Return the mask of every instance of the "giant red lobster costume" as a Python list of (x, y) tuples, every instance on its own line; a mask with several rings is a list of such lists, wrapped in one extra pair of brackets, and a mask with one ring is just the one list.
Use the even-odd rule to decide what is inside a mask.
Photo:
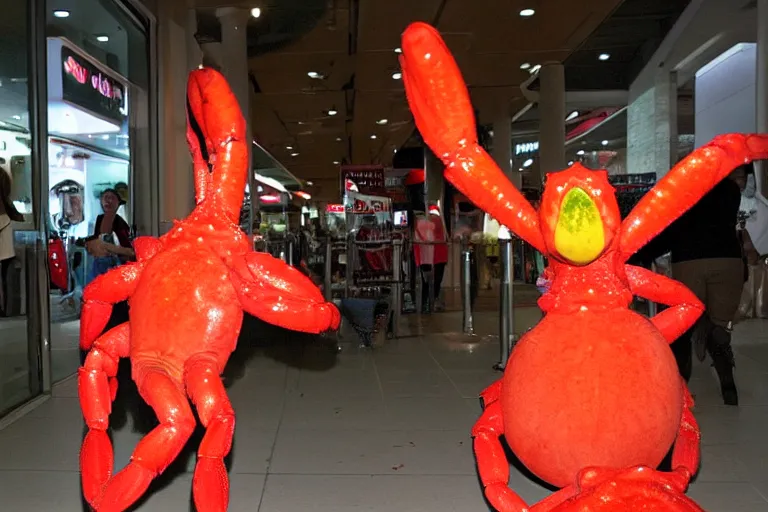
[[(416, 22), (403, 35), (401, 63), (408, 101), (424, 140), (446, 165), (445, 176), (455, 187), (551, 260), (552, 286), (538, 303), (547, 316), (520, 340), (510, 357), (503, 378), (482, 393), (485, 410), (472, 431), (480, 476), (490, 503), (501, 512), (629, 511), (652, 510), (681, 512), (702, 510), (683, 494), (698, 468), (700, 433), (691, 411), (693, 401), (678, 371), (669, 344), (695, 323), (704, 307), (684, 285), (644, 269), (625, 264), (633, 254), (689, 208), (736, 167), (754, 159), (768, 159), (768, 135), (725, 135), (698, 149), (673, 168), (641, 201), (623, 222), (606, 171), (591, 171), (577, 164), (564, 171), (548, 175), (539, 210), (535, 211), (478, 144), (472, 107), (458, 68), (435, 28)], [(508, 487), (509, 467), (500, 439), (502, 435), (521, 462), (540, 478), (562, 489), (531, 508)], [(671, 307), (649, 319), (628, 309), (634, 294)], [(655, 470), (674, 443), (671, 473)]]
[[(218, 72), (207, 68), (191, 72), (188, 84), (188, 141), (194, 163), (196, 206), (192, 213), (160, 238), (140, 237), (134, 243), (137, 262), (123, 265), (95, 279), (85, 290), (81, 324), (81, 348), (90, 351), (78, 375), (80, 402), (88, 429), (80, 455), (83, 492), (90, 506), (101, 512), (125, 511), (145, 492), (151, 481), (177, 457), (197, 425), (187, 398), (191, 400), (206, 431), (199, 448), (193, 483), (194, 501), (199, 512), (225, 511), (228, 505), (229, 483), (223, 459), (231, 448), (236, 419), (220, 376), (236, 344), (244, 311), (273, 324), (299, 331), (318, 333), (338, 327), (340, 316), (334, 305), (325, 303), (322, 294), (305, 275), (267, 254), (253, 252), (248, 238), (237, 226), (249, 167), (245, 123), (240, 108), (225, 79)], [(131, 357), (133, 377), (140, 393), (156, 413), (161, 424), (140, 441), (126, 467), (113, 476), (113, 449), (107, 433), (110, 410), (117, 391), (116, 375), (119, 358)], [(130, 321), (100, 335), (107, 324), (114, 304), (126, 300), (130, 303)]]

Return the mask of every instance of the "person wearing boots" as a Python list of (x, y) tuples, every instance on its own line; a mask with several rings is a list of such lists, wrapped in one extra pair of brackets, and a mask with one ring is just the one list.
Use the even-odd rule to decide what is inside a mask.
[(702, 362), (708, 352), (712, 360), (720, 381), (723, 400), (726, 405), (738, 406), (738, 394), (734, 378), (734, 357), (731, 345), (731, 333), (732, 323), (738, 308), (745, 277), (742, 247), (737, 229), (741, 193), (746, 185), (748, 169), (746, 165), (736, 169), (724, 180), (716, 186), (695, 205), (641, 251), (639, 260), (650, 261), (670, 251), (672, 266), (672, 277), (686, 285), (705, 304), (706, 312), (695, 326), (671, 344), (681, 374), (688, 382), (692, 371), (692, 352), (696, 352), (698, 359)]

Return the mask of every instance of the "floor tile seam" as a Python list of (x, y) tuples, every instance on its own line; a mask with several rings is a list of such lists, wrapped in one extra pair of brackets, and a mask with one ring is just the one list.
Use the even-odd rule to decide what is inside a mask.
[[(458, 396), (463, 398), (463, 395), (457, 384), (450, 375), (448, 371), (440, 363), (432, 352), (432, 350), (426, 347), (428, 351), (430, 356), (446, 378), (447, 378), (455, 390)], [(421, 343), (426, 344), (425, 340), (421, 340)], [(480, 392), (478, 391), (478, 397)]]
[(368, 472), (362, 473), (321, 473), (293, 472), (272, 472), (268, 476), (315, 477), (358, 477), (362, 478), (367, 477), (392, 477), (399, 478), (428, 477), (432, 478), (443, 477), (470, 477), (477, 478), (477, 472), (465, 473), (372, 473)]

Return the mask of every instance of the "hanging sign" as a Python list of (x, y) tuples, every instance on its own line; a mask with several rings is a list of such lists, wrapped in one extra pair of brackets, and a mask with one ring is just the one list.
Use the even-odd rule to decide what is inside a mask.
[(125, 85), (97, 67), (74, 51), (66, 46), (61, 46), (62, 82), (62, 100), (77, 106), (99, 117), (122, 125), (127, 115), (126, 90)]
[(520, 143), (515, 145), (515, 155), (528, 154), (537, 152), (539, 149), (539, 144), (538, 140), (533, 142)]

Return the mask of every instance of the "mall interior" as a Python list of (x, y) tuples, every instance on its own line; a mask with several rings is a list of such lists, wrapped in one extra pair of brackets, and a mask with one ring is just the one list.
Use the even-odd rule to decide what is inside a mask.
[[(4, 3), (0, 20), (0, 340), (0, 511), (91, 511), (81, 488), (80, 450), (86, 432), (77, 374), (86, 357), (79, 344), (84, 289), (97, 276), (134, 260), (133, 239), (164, 234), (195, 208), (194, 172), (187, 144), (187, 77), (194, 69), (215, 68), (227, 79), (245, 117), (250, 166), (239, 224), (255, 251), (271, 254), (308, 276), (342, 315), (340, 328), (317, 335), (294, 332), (246, 314), (237, 343), (221, 378), (238, 420), (229, 456), (229, 511), (495, 511), (485, 496), (473, 448), (473, 427), (483, 413), (482, 391), (502, 377), (521, 340), (544, 318), (539, 299), (549, 293), (548, 257), (499, 223), (445, 178), (444, 167), (417, 129), (404, 90), (401, 34), (412, 21), (436, 26), (455, 58), (469, 89), (479, 143), (533, 207), (538, 207), (547, 175), (580, 164), (591, 170), (606, 170), (623, 218), (682, 160), (722, 133), (768, 133), (768, 0), (418, 0), (31, 0)], [(768, 511), (768, 164), (757, 158), (745, 171), (738, 213), (716, 209), (739, 245), (742, 274), (705, 290), (708, 320), (724, 295), (738, 298), (720, 329), (729, 339), (720, 351), (686, 333), (671, 345), (695, 402), (694, 415), (701, 431), (701, 463), (685, 494), (707, 512)], [(109, 423), (116, 470), (128, 464), (135, 447), (159, 422), (132, 380), (130, 360), (121, 360)], [(206, 430), (199, 425), (179, 455), (130, 511), (196, 510), (191, 494), (197, 451)], [(510, 488), (531, 506), (556, 491), (506, 447)], [(680, 279), (674, 249), (642, 260), (648, 271)], [(665, 305), (637, 296), (630, 309), (651, 318)], [(108, 328), (133, 319), (126, 302), (115, 305)], [(704, 226), (697, 247), (722, 243)], [(694, 189), (697, 176), (687, 175), (678, 190)], [(693, 209), (692, 224), (714, 213)], [(567, 423), (569, 414), (546, 420)], [(581, 376), (560, 385), (578, 386)]]

